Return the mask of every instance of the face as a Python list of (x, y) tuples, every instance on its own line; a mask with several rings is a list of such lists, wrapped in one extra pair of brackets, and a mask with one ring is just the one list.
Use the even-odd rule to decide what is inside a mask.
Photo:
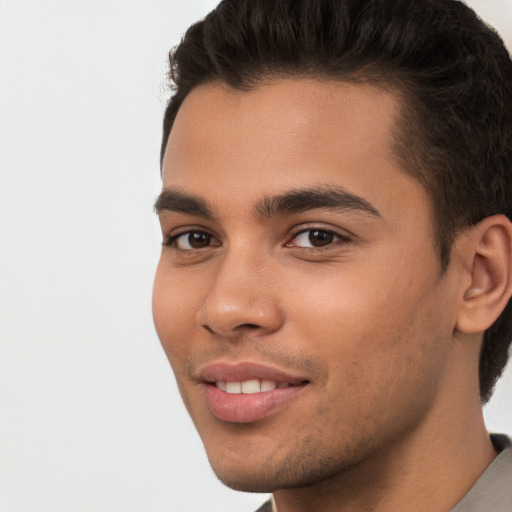
[(164, 242), (154, 285), (153, 310), (157, 332), (176, 376), (181, 395), (203, 441), (212, 467), (222, 481), (236, 489), (267, 492), (281, 488), (300, 487), (331, 479), (359, 465), (385, 458), (388, 450), (395, 449), (430, 422), (444, 387), (449, 344), (456, 320), (450, 271), (442, 276), (432, 234), (431, 209), (426, 191), (397, 165), (392, 149), (397, 103), (391, 94), (373, 86), (291, 79), (271, 82), (244, 93), (216, 83), (195, 88), (181, 107), (169, 138), (164, 160), (163, 191), (157, 204)]

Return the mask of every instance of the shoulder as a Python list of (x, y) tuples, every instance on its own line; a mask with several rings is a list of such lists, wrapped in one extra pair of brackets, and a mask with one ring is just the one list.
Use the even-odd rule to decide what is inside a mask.
[(255, 511), (257, 512), (272, 512), (272, 504), (270, 499), (264, 503), (260, 508)]
[(500, 453), (466, 495), (451, 512), (488, 512), (492, 510), (494, 512), (512, 512), (512, 443), (510, 438), (504, 435), (492, 434), (491, 439), (495, 448)]

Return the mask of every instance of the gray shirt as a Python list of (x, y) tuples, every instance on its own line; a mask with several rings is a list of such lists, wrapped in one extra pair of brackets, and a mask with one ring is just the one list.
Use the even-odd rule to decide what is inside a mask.
[(492, 435), (491, 438), (494, 446), (500, 453), (460, 502), (456, 506), (451, 512), (512, 512), (512, 444), (510, 439), (503, 435)]
[[(499, 454), (461, 501), (453, 508), (451, 512), (512, 512), (512, 444), (510, 439), (503, 435), (491, 435), (491, 439), (496, 450), (500, 452)], [(272, 505), (269, 499), (257, 512), (272, 512)]]

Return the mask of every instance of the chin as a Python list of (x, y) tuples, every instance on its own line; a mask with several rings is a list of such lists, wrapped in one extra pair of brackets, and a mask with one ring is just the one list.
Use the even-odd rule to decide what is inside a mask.
[(213, 470), (218, 479), (225, 485), (235, 490), (244, 492), (259, 493), (271, 493), (280, 488), (276, 479), (275, 471), (272, 473), (264, 469), (264, 465), (259, 465), (249, 461), (245, 464), (241, 463), (235, 465), (229, 464), (225, 460), (209, 460)]
[(232, 475), (234, 474), (227, 475), (216, 473), (216, 475), (223, 484), (232, 489), (238, 491), (252, 493), (272, 493), (281, 488), (276, 482), (265, 478), (260, 475), (247, 475), (246, 477), (239, 475)]
[(226, 463), (226, 459), (210, 461), (213, 470), (219, 480), (227, 486), (237, 491), (257, 493), (272, 493), (280, 489), (292, 489), (308, 487), (329, 480), (353, 465), (351, 461), (346, 460), (342, 457), (335, 457), (331, 455), (323, 456), (319, 454), (305, 453), (301, 457), (294, 454), (281, 461), (270, 460), (264, 461), (240, 463), (231, 465)]

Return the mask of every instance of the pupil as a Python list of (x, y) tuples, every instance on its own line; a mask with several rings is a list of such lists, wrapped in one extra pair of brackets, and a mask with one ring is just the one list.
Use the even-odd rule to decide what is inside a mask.
[(327, 245), (333, 242), (334, 236), (332, 233), (316, 230), (312, 230), (309, 235), (309, 240), (312, 245), (316, 247), (319, 247)]
[(210, 235), (203, 233), (191, 233), (189, 236), (189, 242), (190, 246), (197, 249), (199, 248), (203, 248), (208, 246), (210, 241)]

